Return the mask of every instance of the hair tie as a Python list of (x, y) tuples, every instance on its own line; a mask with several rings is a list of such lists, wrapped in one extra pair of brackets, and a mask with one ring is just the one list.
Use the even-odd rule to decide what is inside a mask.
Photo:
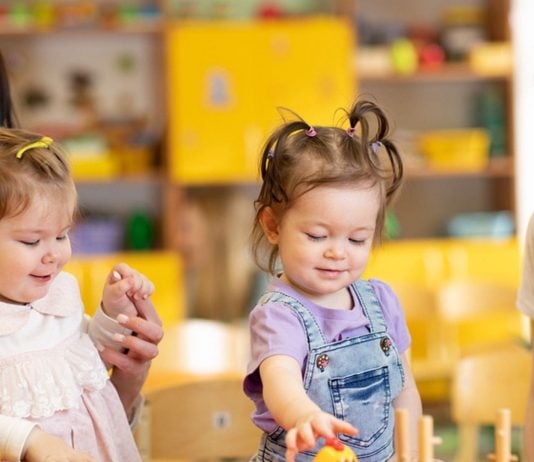
[(19, 149), (16, 154), (16, 158), (21, 159), (24, 153), (29, 150), (39, 148), (43, 148), (48, 149), (52, 143), (53, 139), (49, 137), (45, 136), (40, 139), (36, 141), (26, 145)]
[(316, 130), (311, 126), (307, 129), (306, 134), (309, 137), (315, 137), (317, 134)]
[(355, 128), (354, 127), (350, 127), (347, 129), (347, 133), (350, 138), (354, 138), (355, 130)]
[(267, 154), (267, 158), (272, 159), (274, 156), (274, 150), (272, 149), (270, 149)]
[(379, 149), (383, 145), (381, 141), (376, 141), (372, 143), (371, 144), (370, 146), (373, 153), (374, 154), (376, 155)]

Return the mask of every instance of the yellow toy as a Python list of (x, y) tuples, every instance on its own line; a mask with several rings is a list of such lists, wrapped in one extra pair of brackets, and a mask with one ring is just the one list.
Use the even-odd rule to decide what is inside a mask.
[(338, 439), (334, 438), (335, 439), (326, 439), (324, 447), (320, 449), (314, 459), (314, 462), (358, 462), (358, 460), (351, 448), (345, 445)]

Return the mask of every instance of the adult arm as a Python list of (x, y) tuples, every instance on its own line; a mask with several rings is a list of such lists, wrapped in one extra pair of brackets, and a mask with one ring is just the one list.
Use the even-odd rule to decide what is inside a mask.
[(119, 350), (105, 346), (100, 350), (101, 357), (112, 367), (111, 380), (117, 390), (131, 423), (131, 418), (137, 409), (140, 402), (140, 394), (152, 361), (158, 354), (158, 345), (163, 336), (162, 323), (150, 298), (140, 300), (134, 300), (139, 316), (127, 317), (123, 315), (118, 315), (118, 321), (123, 327), (132, 332), (131, 335), (120, 335), (114, 337), (116, 343), (121, 346)]
[[(534, 215), (532, 215), (529, 222), (525, 239), (525, 245), (523, 263), (522, 277), (517, 299), (517, 308), (531, 319), (531, 336), (534, 328)], [(534, 376), (530, 376), (531, 384), (527, 401), (524, 427), (523, 434), (523, 449), (525, 460), (529, 462), (534, 461)], [(531, 356), (534, 363), (534, 351)]]
[[(523, 448), (524, 460), (528, 462), (534, 461), (534, 376), (531, 376), (531, 383), (527, 403), (523, 435)], [(531, 322), (531, 332), (534, 332), (534, 319)], [(531, 357), (534, 364), (534, 352)]]

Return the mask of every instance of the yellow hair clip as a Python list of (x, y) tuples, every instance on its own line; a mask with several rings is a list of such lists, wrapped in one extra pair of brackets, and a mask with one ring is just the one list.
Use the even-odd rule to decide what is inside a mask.
[(49, 137), (45, 136), (39, 140), (29, 144), (25, 146), (18, 150), (16, 154), (16, 158), (20, 159), (26, 151), (37, 148), (44, 148), (48, 149), (52, 143), (53, 139)]

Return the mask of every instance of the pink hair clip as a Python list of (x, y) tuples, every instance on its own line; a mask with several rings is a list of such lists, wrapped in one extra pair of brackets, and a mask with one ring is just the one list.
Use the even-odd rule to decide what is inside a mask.
[(347, 133), (349, 137), (354, 138), (355, 130), (355, 128), (354, 127), (350, 127), (347, 129)]
[(306, 135), (309, 137), (315, 137), (317, 134), (316, 130), (311, 126), (310, 126), (306, 132)]
[(382, 147), (383, 144), (379, 141), (372, 142), (370, 146), (373, 153), (374, 154), (376, 155), (378, 151), (379, 148)]

